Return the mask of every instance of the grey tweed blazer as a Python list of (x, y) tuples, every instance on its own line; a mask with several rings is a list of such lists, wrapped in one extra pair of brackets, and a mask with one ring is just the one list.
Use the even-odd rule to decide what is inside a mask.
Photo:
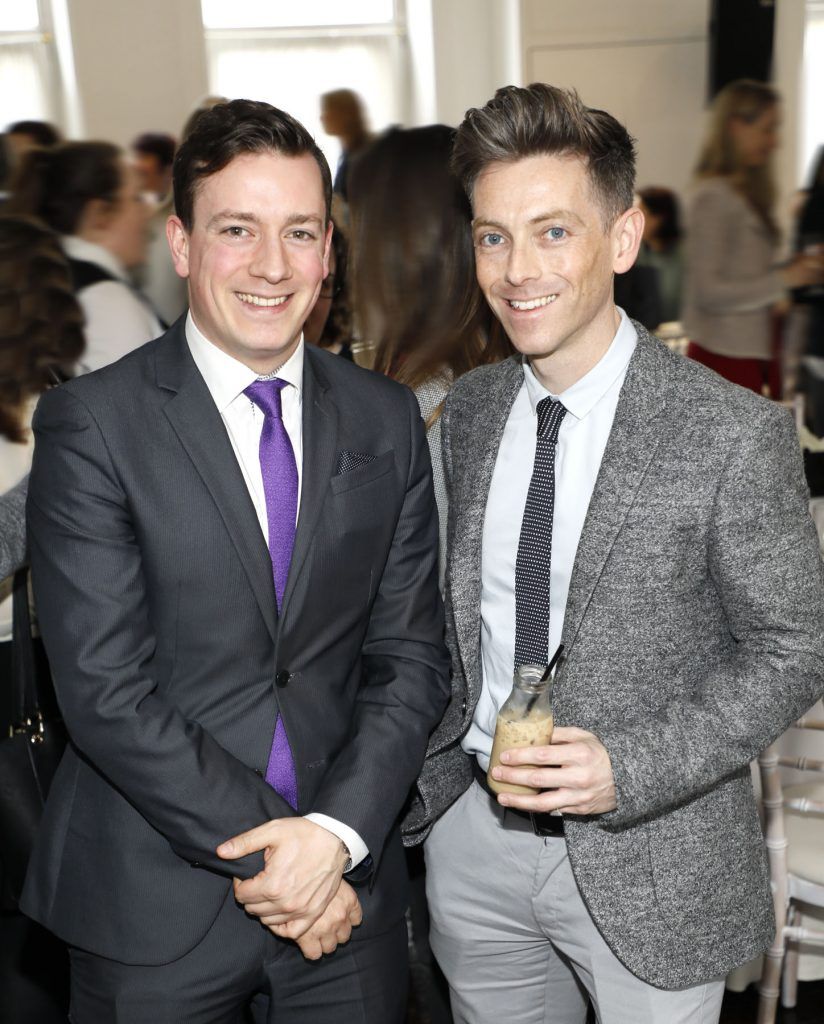
[(9, 576), (24, 563), (26, 554), (25, 508), (28, 484), (28, 475), (23, 480), (0, 497), (0, 580)]
[[(554, 690), (556, 721), (595, 732), (610, 753), (617, 789), (618, 809), (594, 818), (567, 818), (566, 843), (578, 886), (604, 939), (633, 974), (658, 987), (677, 988), (719, 976), (767, 948), (774, 929), (766, 860), (749, 774), (748, 763), (824, 693), (824, 577), (793, 425), (786, 411), (670, 351), (635, 323), (640, 339), (630, 363), (577, 551), (562, 634), (567, 655)], [(424, 839), (432, 823), (471, 783), (470, 760), (460, 748), (481, 690), (480, 647), (481, 543), (485, 505), (502, 432), (524, 374), (516, 356), (498, 365), (482, 367), (456, 381), (447, 401), (442, 423), (445, 466), (450, 497), (446, 594), (447, 638), (453, 657), (453, 694), (444, 719), (434, 734), (405, 828), (409, 845)]]

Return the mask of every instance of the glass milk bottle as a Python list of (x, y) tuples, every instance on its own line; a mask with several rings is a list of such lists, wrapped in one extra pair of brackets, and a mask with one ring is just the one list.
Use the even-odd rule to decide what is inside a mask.
[(511, 693), (499, 711), (495, 731), (487, 778), (489, 786), (496, 793), (533, 794), (539, 791), (531, 787), (502, 782), (492, 777), (492, 769), (500, 764), (500, 752), (513, 748), (549, 745), (553, 730), (553, 719), (551, 703), (551, 677), (546, 665), (523, 665), (516, 669)]

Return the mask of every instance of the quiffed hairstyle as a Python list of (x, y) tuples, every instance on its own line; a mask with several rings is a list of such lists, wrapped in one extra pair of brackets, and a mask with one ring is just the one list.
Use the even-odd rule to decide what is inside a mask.
[(249, 153), (276, 153), (292, 157), (311, 154), (320, 169), (325, 202), (327, 224), (331, 214), (332, 184), (330, 171), (324, 155), (306, 129), (290, 115), (265, 102), (242, 99), (220, 104), (199, 113), (190, 133), (178, 150), (173, 164), (173, 187), (175, 211), (187, 232), (192, 230), (194, 202), (200, 182), (219, 172), (238, 156)]
[(542, 83), (536, 83), (524, 88), (512, 86), (502, 87), (483, 108), (470, 108), (457, 132), (451, 165), (470, 197), (477, 177), (489, 164), (500, 162), (506, 163), (537, 155), (576, 156), (586, 161), (593, 192), (602, 209), (604, 226), (609, 227), (618, 216), (633, 205), (635, 177), (635, 142), (625, 128), (610, 114), (584, 105), (575, 91), (562, 89)]
[(54, 380), (68, 375), (84, 349), (83, 314), (72, 290), (69, 269), (56, 235), (35, 218), (0, 215), (0, 435), (13, 442), (24, 443), (26, 435), (21, 419), (23, 403), (30, 397), (45, 391)]

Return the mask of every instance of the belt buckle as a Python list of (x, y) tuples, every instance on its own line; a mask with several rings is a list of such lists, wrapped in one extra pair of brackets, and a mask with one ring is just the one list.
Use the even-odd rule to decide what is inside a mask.
[(562, 816), (543, 813), (529, 812), (529, 816), (532, 826), (534, 834), (539, 837), (563, 836), (564, 832), (564, 820)]

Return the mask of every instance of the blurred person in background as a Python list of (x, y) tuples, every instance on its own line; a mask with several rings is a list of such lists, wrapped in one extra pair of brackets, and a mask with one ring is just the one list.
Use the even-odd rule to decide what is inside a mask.
[(176, 147), (176, 141), (173, 136), (165, 133), (147, 132), (141, 134), (133, 141), (131, 146), (133, 163), (137, 172), (140, 186), (143, 193), (156, 203), (162, 203), (171, 195), (172, 169)]
[(132, 286), (128, 273), (145, 259), (150, 208), (142, 199), (136, 171), (127, 163), (120, 148), (105, 142), (70, 142), (49, 150), (30, 151), (22, 165), (9, 205), (10, 212), (32, 214), (62, 236), (62, 244), (69, 261), (74, 286), (86, 319), (86, 349), (79, 367), (85, 373), (112, 362), (160, 334), (163, 326), (148, 300)]
[(683, 273), (682, 233), (677, 195), (672, 190), (663, 187), (649, 186), (639, 191), (640, 206), (645, 218), (642, 245), (639, 255), (638, 264), (653, 267), (656, 271), (661, 307), (661, 322), (671, 322), (680, 320)]
[(304, 339), (309, 344), (316, 345), (351, 361), (353, 357), (351, 346), (352, 332), (352, 323), (347, 276), (348, 254), (348, 244), (342, 231), (335, 224), (329, 255), (329, 271), (323, 282), (316, 302), (304, 324)]
[(348, 189), (349, 173), (352, 159), (369, 144), (371, 138), (361, 98), (354, 91), (345, 88), (324, 93), (321, 98), (321, 122), (326, 133), (340, 140), (342, 152), (338, 162), (333, 184), (333, 191), (345, 201), (349, 200)]
[(135, 270), (135, 280), (158, 314), (164, 326), (171, 324), (185, 311), (187, 304), (185, 284), (175, 272), (166, 236), (166, 221), (174, 211), (171, 187), (173, 162), (177, 143), (172, 135), (148, 132), (138, 136), (132, 143), (132, 156), (144, 198), (148, 200), (152, 209), (148, 227), (148, 238), (145, 262)]
[[(23, 560), (25, 545), (25, 483), (33, 455), (32, 414), (40, 395), (56, 380), (69, 375), (83, 348), (82, 313), (72, 291), (70, 273), (57, 236), (33, 218), (2, 216), (0, 220), (0, 491), (5, 493), (0, 508), (0, 735), (6, 735), (15, 718), (10, 683), (12, 676), (12, 576)], [(64, 946), (17, 911), (18, 881), (5, 872), (0, 858), (0, 983), (6, 1024), (49, 1024), (67, 1019), (67, 960)], [(41, 710), (54, 713), (54, 700), (41, 643), (35, 639), (35, 657)]]
[(15, 166), (19, 165), (27, 153), (32, 149), (49, 149), (61, 143), (62, 137), (60, 131), (53, 125), (46, 121), (34, 120), (22, 120), (8, 126), (5, 137), (12, 162)]
[(683, 317), (686, 332), (691, 340), (687, 354), (735, 383), (761, 394), (766, 388), (773, 399), (781, 396), (780, 371), (776, 340), (777, 318), (785, 307), (787, 289), (814, 283), (822, 277), (822, 258), (801, 255), (781, 269), (776, 263), (780, 235), (775, 216), (776, 193), (772, 171), (772, 155), (779, 142), (780, 96), (771, 86), (756, 81), (740, 80), (727, 85), (714, 100), (709, 128), (696, 166), (695, 183), (687, 202), (685, 262), (686, 272)]
[(352, 298), (358, 336), (377, 346), (375, 369), (409, 386), (416, 394), (427, 429), (440, 522), (441, 580), (445, 555), (446, 497), (441, 451), (440, 412), (452, 382), (476, 366), (505, 358), (511, 350), (481, 297), (475, 277), (468, 200), (448, 167), (454, 130), (441, 124), (407, 130), (392, 129), (366, 149), (351, 168), (350, 183)]

